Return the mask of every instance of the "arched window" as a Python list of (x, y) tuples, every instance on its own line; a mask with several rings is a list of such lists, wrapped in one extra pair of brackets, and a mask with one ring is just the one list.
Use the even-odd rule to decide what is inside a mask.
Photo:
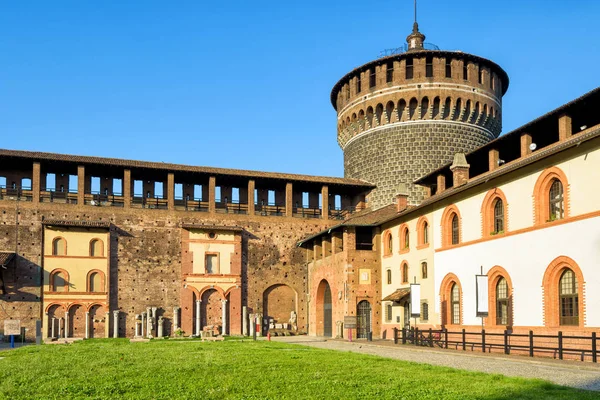
[(460, 213), (456, 205), (450, 205), (444, 209), (441, 219), (442, 243), (442, 247), (447, 247), (459, 244), (462, 238), (461, 235), (461, 218)]
[(387, 275), (387, 284), (391, 284), (392, 282), (392, 272), (389, 268), (386, 273)]
[(454, 282), (451, 289), (451, 323), (459, 326), (461, 318), (460, 312), (461, 314), (460, 303), (460, 291), (458, 285)]
[(428, 269), (427, 262), (422, 262), (421, 265), (422, 279), (427, 279), (428, 275)]
[(429, 222), (425, 221), (422, 228), (423, 232), (423, 244), (429, 244), (429, 230), (428, 223)]
[(102, 273), (98, 272), (93, 272), (89, 274), (88, 283), (88, 291), (91, 292), (103, 292), (105, 291), (104, 284), (104, 278)]
[(409, 229), (407, 225), (403, 224), (400, 228), (400, 253), (404, 253), (409, 251), (410, 238)]
[(99, 239), (92, 239), (90, 242), (89, 249), (89, 253), (90, 257), (101, 257), (104, 255), (103, 252), (103, 242)]
[(482, 203), (481, 213), (482, 215), (482, 237), (492, 236), (505, 233), (508, 229), (506, 217), (507, 213), (507, 206), (506, 197), (500, 188), (494, 188), (487, 193)]
[(579, 325), (579, 307), (578, 284), (576, 275), (572, 270), (567, 268), (562, 274), (559, 283), (559, 287), (560, 325)]
[(556, 167), (551, 167), (544, 171), (539, 177), (534, 188), (535, 224), (542, 224), (565, 218), (569, 216), (569, 187), (567, 177), (563, 171)]
[(51, 273), (50, 278), (50, 291), (55, 292), (67, 292), (69, 288), (69, 282), (68, 284), (69, 277), (67, 272), (63, 270), (56, 270)]
[(55, 238), (52, 243), (52, 255), (66, 255), (66, 240), (63, 238)]
[(494, 207), (494, 233), (503, 233), (504, 231), (504, 207), (503, 203), (501, 199), (497, 199), (495, 202)]
[(392, 254), (393, 250), (393, 238), (392, 234), (388, 231), (385, 236), (384, 249), (384, 255), (386, 255), (387, 256)]
[(564, 197), (563, 186), (560, 180), (556, 179), (553, 179), (548, 195), (549, 199), (549, 221), (552, 221), (564, 218)]
[(453, 214), (451, 221), (451, 230), (452, 234), (451, 243), (454, 245), (459, 244), (460, 237), (459, 234), (459, 222), (457, 214)]
[(402, 274), (402, 284), (407, 283), (409, 282), (408, 271), (408, 265), (407, 263), (403, 263), (401, 268)]
[(496, 288), (496, 325), (508, 325), (508, 314), (509, 306), (508, 289), (508, 285), (506, 279), (502, 277), (498, 281)]

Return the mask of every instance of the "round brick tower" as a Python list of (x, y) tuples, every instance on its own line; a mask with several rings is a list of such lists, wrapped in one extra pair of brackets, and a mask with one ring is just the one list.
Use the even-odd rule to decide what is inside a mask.
[(407, 44), (402, 50), (363, 65), (346, 74), (334, 87), (331, 93), (331, 101), (338, 114), (338, 142), (344, 153), (345, 177), (365, 180), (378, 186), (369, 198), (369, 206), (376, 208), (390, 204), (400, 184), (405, 183), (409, 191), (409, 204), (417, 204), (425, 198), (424, 189), (413, 185), (413, 181), (452, 160), (455, 153), (468, 152), (496, 138), (501, 133), (502, 97), (508, 88), (509, 80), (505, 71), (492, 61), (459, 51), (429, 50), (432, 46), (424, 43), (425, 38), (415, 21), (412, 32), (407, 38)]

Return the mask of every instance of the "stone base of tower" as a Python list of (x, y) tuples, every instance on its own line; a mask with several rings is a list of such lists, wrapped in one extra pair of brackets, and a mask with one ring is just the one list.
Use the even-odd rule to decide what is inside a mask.
[(491, 132), (474, 125), (452, 121), (428, 121), (403, 122), (375, 128), (354, 137), (344, 147), (344, 158), (345, 178), (361, 179), (378, 186), (369, 196), (369, 207), (379, 208), (393, 202), (399, 183), (406, 183), (409, 191), (409, 204), (416, 205), (425, 199), (425, 189), (411, 183), (418, 178), (452, 161), (454, 153), (469, 152), (496, 138)]

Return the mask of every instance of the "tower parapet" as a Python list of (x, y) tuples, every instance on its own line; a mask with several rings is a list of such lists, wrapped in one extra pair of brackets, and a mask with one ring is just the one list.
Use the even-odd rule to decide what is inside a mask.
[(420, 33), (416, 21), (412, 32), (407, 38), (407, 52), (377, 59), (356, 68), (344, 76), (334, 87), (331, 94), (331, 102), (338, 115), (338, 142), (344, 153), (345, 177), (365, 180), (378, 186), (369, 198), (374, 208), (390, 204), (399, 183), (407, 183), (409, 188), (409, 204), (416, 204), (423, 200), (425, 191), (411, 184), (414, 180), (450, 161), (455, 153), (468, 152), (498, 137), (502, 127), (502, 96), (506, 93), (509, 82), (508, 76), (502, 68), (490, 60), (460, 51), (427, 50), (424, 45), (425, 35)]

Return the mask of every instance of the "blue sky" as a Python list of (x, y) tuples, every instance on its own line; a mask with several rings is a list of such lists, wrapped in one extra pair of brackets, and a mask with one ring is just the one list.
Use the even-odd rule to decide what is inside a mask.
[[(346, 72), (377, 57), (382, 49), (402, 46), (412, 27), (412, 0), (368, 2), (362, 1), (242, 2), (170, 1), (32, 1), (5, 2), (0, 9), (0, 132), (3, 148), (104, 156), (233, 168), (339, 176), (343, 175), (343, 154), (336, 141), (336, 115), (329, 101), (330, 89)], [(599, 86), (600, 2), (589, 0), (568, 1), (546, 0), (487, 2), (464, 0), (460, 2), (423, 0), (419, 2), (419, 24), (428, 41), (446, 50), (461, 50), (491, 59), (507, 71), (512, 82), (504, 99), (504, 133), (509, 131)]]

